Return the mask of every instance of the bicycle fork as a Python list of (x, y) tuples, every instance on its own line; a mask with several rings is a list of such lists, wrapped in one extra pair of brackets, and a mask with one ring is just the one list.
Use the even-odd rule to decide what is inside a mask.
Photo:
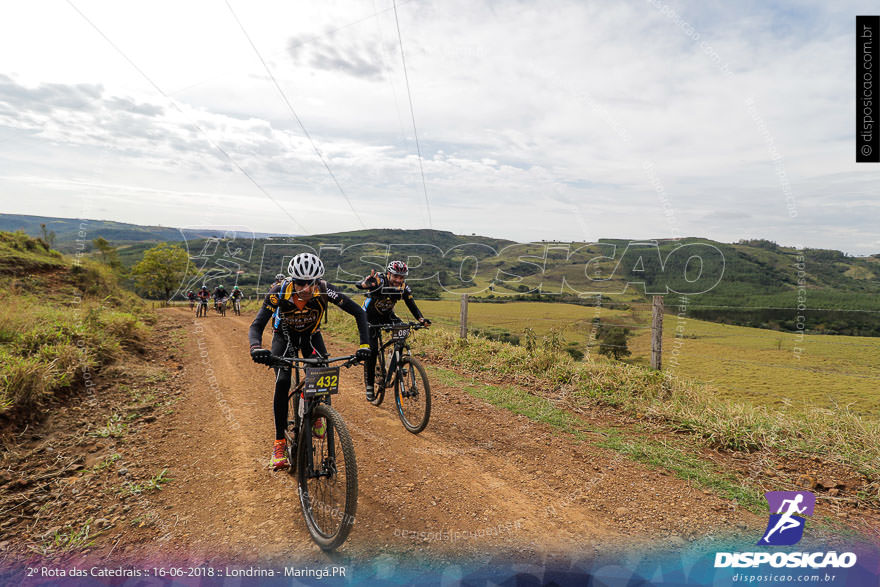
[[(309, 479), (325, 477), (334, 477), (336, 473), (336, 460), (334, 430), (329, 421), (325, 423), (326, 430), (325, 437), (321, 440), (326, 443), (327, 453), (320, 463), (315, 463), (315, 447), (312, 427), (315, 419), (310, 405), (305, 408), (303, 414), (300, 418), (297, 437), (297, 449), (302, 445), (306, 456), (304, 464), (303, 462), (305, 477)], [(305, 402), (305, 398), (300, 398), (299, 402)]]

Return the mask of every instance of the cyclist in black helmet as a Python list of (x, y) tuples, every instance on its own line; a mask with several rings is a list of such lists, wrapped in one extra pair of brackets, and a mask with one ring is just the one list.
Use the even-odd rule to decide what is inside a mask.
[[(405, 282), (409, 269), (404, 261), (391, 261), (384, 275), (372, 270), (370, 275), (355, 286), (359, 289), (367, 290), (366, 299), (363, 305), (369, 324), (385, 324), (403, 321), (392, 311), (398, 300), (403, 300), (414, 317), (422, 324), (428, 326), (432, 323), (425, 319), (416, 304), (411, 289)], [(375, 369), (378, 353), (378, 330), (370, 328), (370, 357), (365, 363), (365, 383), (367, 401), (375, 400)], [(381, 387), (385, 382), (378, 382)]]
[[(266, 363), (271, 355), (282, 356), (296, 356), (298, 350), (305, 359), (314, 355), (328, 356), (320, 330), (321, 321), (331, 302), (356, 318), (360, 337), (360, 346), (356, 354), (359, 360), (366, 360), (370, 355), (368, 326), (365, 313), (356, 303), (321, 278), (324, 274), (324, 265), (316, 255), (309, 253), (301, 253), (293, 258), (288, 267), (289, 277), (271, 289), (265, 298), (265, 302), (250, 327), (249, 336), (252, 360), (258, 363)], [(291, 382), (291, 368), (275, 368), (276, 376), (274, 399), (275, 440), (272, 456), (273, 469), (287, 468), (289, 464), (285, 455), (286, 443), (284, 432), (287, 425), (288, 394)], [(270, 351), (262, 348), (262, 333), (271, 318), (275, 328)]]
[(215, 289), (212, 295), (214, 302), (214, 309), (217, 310), (218, 309), (218, 305), (221, 300), (225, 300), (229, 297), (229, 293), (221, 283)]

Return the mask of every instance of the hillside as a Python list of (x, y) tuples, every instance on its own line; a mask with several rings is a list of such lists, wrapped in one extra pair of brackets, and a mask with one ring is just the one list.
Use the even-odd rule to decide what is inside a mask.
[[(47, 233), (54, 232), (53, 246), (63, 252), (73, 252), (78, 240), (89, 243), (99, 237), (116, 244), (135, 242), (175, 242), (184, 240), (184, 236), (180, 229), (175, 227), (147, 226), (111, 221), (88, 219), (77, 219), (10, 214), (0, 214), (0, 231), (14, 232), (21, 231), (32, 237), (43, 237), (41, 224), (45, 224)], [(205, 228), (206, 229), (187, 229), (187, 238), (223, 238), (225, 230)], [(259, 233), (260, 237), (268, 237), (271, 233)]]
[[(284, 271), (288, 258), (301, 251), (318, 251), (328, 268), (327, 278), (345, 287), (374, 269), (381, 270), (390, 257), (407, 257), (413, 266), (409, 282), (418, 297), (437, 299), (468, 292), (485, 301), (524, 300), (594, 304), (598, 293), (602, 295), (602, 304), (623, 308), (648, 301), (652, 294), (668, 295), (671, 305), (677, 293), (689, 294), (689, 317), (731, 324), (795, 332), (800, 324), (807, 332), (864, 336), (880, 336), (880, 323), (875, 319), (880, 310), (880, 256), (852, 257), (834, 250), (784, 248), (768, 241), (750, 241), (730, 244), (695, 238), (639, 243), (607, 238), (597, 243), (523, 243), (437, 231), (373, 230), (289, 238), (226, 240), (193, 240), (186, 243), (196, 263), (210, 273), (210, 282), (236, 283), (252, 293), (272, 280), (275, 273)], [(119, 253), (125, 265), (134, 264), (149, 245), (133, 244), (122, 247)], [(194, 277), (185, 288), (201, 285), (200, 278)]]
[(138, 298), (118, 285), (115, 276), (105, 267), (87, 260), (81, 263), (48, 249), (43, 241), (29, 238), (25, 234), (0, 232), (0, 287), (6, 294), (6, 302), (0, 306), (0, 416), (16, 419), (26, 413), (29, 418), (40, 419), (43, 408), (58, 394), (87, 387), (93, 375), (138, 348), (146, 324), (151, 318), (143, 313), (143, 304)]
[[(647, 301), (652, 294), (690, 293), (689, 316), (703, 320), (794, 332), (800, 324), (808, 332), (880, 337), (880, 255), (857, 258), (835, 250), (784, 247), (767, 240), (753, 240), (730, 244), (697, 238), (636, 242), (619, 239), (602, 239), (597, 243), (567, 243), (563, 242), (517, 243), (509, 240), (432, 230), (377, 229), (296, 237), (186, 230), (186, 242), (178, 229), (88, 220), (88, 240), (101, 236), (117, 245), (121, 262), (129, 268), (141, 259), (144, 251), (160, 240), (180, 242), (214, 283), (236, 284), (254, 293), (283, 270), (289, 257), (303, 250), (319, 251), (328, 268), (328, 278), (345, 287), (373, 269), (381, 269), (390, 257), (407, 257), (414, 267), (409, 283), (419, 297), (437, 299), (468, 291), (483, 299), (520, 299), (593, 304), (600, 293), (603, 305), (620, 301), (619, 307)], [(55, 232), (59, 250), (72, 250), (79, 228), (79, 220), (0, 214), (0, 226), (19, 226), (34, 236), (40, 234), (40, 222)], [(201, 277), (193, 276), (181, 286), (183, 291), (201, 285)]]
[(177, 228), (152, 226), (143, 226), (112, 221), (75, 219), (9, 214), (0, 214), (0, 230), (12, 232), (19, 230), (33, 237), (41, 237), (41, 224), (45, 224), (47, 230), (55, 233), (55, 245), (63, 249), (75, 244), (81, 230), (87, 232), (86, 240), (102, 237), (111, 242), (146, 241), (156, 242), (163, 241), (182, 241), (181, 232)]

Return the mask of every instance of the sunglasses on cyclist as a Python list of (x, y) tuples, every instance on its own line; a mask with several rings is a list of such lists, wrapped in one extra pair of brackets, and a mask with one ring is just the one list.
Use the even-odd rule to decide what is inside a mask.
[(310, 286), (315, 284), (316, 280), (314, 279), (308, 280), (298, 279), (294, 279), (293, 281), (295, 285), (300, 286)]

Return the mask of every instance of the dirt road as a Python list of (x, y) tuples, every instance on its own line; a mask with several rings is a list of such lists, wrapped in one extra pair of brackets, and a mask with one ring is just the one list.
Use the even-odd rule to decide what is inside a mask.
[[(560, 556), (606, 554), (634, 547), (680, 550), (696, 538), (759, 535), (767, 520), (659, 469), (647, 467), (595, 444), (474, 398), (446, 371), (427, 363), (433, 398), (432, 418), (426, 430), (415, 436), (404, 430), (389, 400), (377, 409), (365, 400), (360, 366), (342, 372), (341, 392), (332, 401), (352, 433), (357, 457), (359, 484), (357, 518), (349, 538), (334, 556), (325, 554), (312, 542), (302, 517), (294, 481), (285, 471), (271, 471), (273, 373), (249, 360), (247, 338), (250, 317), (210, 315), (197, 321), (186, 308), (161, 309), (149, 339), (130, 358), (104, 371), (93, 391), (47, 407), (47, 419), (4, 437), (0, 481), (0, 565), (65, 559), (76, 565), (87, 559), (136, 564), (145, 560), (193, 564), (218, 561), (250, 563), (402, 560), (477, 560), (496, 554), (519, 560)], [(350, 353), (351, 345), (327, 339), (331, 354)], [(610, 427), (598, 411), (589, 418)]]
[[(643, 466), (472, 398), (460, 389), (441, 385), (428, 369), (435, 404), (428, 428), (418, 436), (405, 432), (388, 400), (378, 409), (365, 401), (360, 367), (342, 372), (341, 392), (333, 402), (346, 421), (355, 442), (360, 487), (356, 524), (340, 553), (372, 558), (388, 551), (460, 555), (479, 552), (536, 553), (604, 551), (645, 539), (660, 545), (678, 544), (710, 533), (727, 534), (748, 526), (760, 533), (763, 521), (728, 502), (679, 480)], [(268, 468), (272, 438), (272, 372), (249, 361), (246, 340), (250, 317), (214, 316), (196, 321), (184, 308), (162, 312), (167, 327), (186, 331), (182, 363), (184, 396), (172, 414), (144, 432), (149, 436), (141, 465), (149, 470), (168, 467), (172, 482), (150, 499), (164, 522), (156, 525), (157, 552), (201, 557), (272, 558), (296, 554), (323, 558), (305, 529), (292, 477)], [(350, 352), (350, 347), (328, 339), (331, 354)]]

